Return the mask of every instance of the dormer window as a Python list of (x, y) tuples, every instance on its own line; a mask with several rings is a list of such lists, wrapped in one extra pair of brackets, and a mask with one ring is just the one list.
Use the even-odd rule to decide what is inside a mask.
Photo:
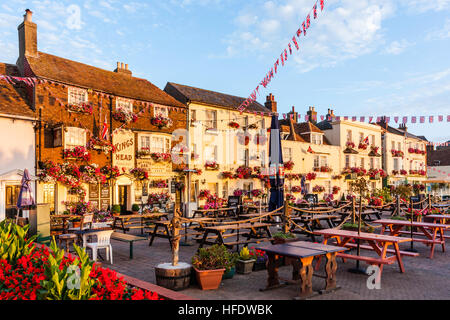
[(323, 139), (322, 135), (318, 134), (311, 134), (311, 142), (312, 144), (321, 145), (323, 144)]
[(87, 103), (88, 101), (88, 93), (86, 89), (82, 89), (73, 87), (69, 87), (68, 90), (68, 104), (71, 105), (71, 104), (76, 105), (80, 105), (83, 103)]
[(122, 110), (125, 112), (132, 113), (133, 111), (133, 103), (131, 100), (122, 98), (117, 98), (116, 101), (116, 110)]

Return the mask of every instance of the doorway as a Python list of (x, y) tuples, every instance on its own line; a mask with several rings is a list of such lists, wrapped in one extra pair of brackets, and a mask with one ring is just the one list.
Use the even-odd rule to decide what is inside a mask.
[(119, 185), (118, 188), (118, 202), (120, 206), (121, 212), (121, 214), (123, 214), (127, 213), (128, 197), (129, 197), (128, 190), (128, 186), (123, 185)]
[(6, 193), (5, 204), (5, 214), (6, 218), (11, 218), (11, 219), (15, 218), (18, 211), (17, 208), (17, 203), (20, 190), (20, 186), (18, 185), (7, 185), (5, 189)]

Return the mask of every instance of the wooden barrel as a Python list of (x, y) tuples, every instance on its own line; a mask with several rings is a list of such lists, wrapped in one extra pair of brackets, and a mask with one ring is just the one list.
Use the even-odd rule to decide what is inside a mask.
[(157, 286), (158, 285), (168, 289), (176, 291), (185, 289), (189, 286), (190, 282), (191, 272), (191, 265), (186, 263), (181, 262), (176, 266), (174, 266), (170, 263), (166, 263), (158, 265), (155, 269), (155, 274)]

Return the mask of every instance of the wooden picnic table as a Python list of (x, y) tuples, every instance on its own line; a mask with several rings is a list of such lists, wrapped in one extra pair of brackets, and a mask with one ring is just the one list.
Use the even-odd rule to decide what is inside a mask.
[(224, 217), (229, 217), (229, 213), (231, 212), (232, 213), (231, 217), (236, 217), (237, 213), (237, 207), (225, 207), (227, 208), (207, 209), (198, 209), (193, 211), (193, 218), (200, 217), (211, 217), (211, 216), (215, 218)]
[(64, 234), (67, 233), (68, 229), (68, 225), (67, 221), (73, 218), (80, 218), (80, 216), (79, 215), (65, 214), (55, 214), (50, 216), (51, 219), (61, 219), (62, 221), (62, 231)]
[[(200, 242), (199, 248), (201, 248), (206, 244), (212, 245), (215, 244), (222, 244), (226, 246), (232, 248), (235, 244), (237, 247), (237, 251), (239, 248), (239, 244), (247, 244), (251, 242), (250, 239), (261, 241), (266, 241), (271, 240), (272, 236), (269, 227), (272, 225), (267, 223), (261, 223), (257, 222), (255, 223), (234, 223), (203, 227), (201, 231), (203, 232), (203, 236)], [(233, 236), (237, 237), (236, 241), (232, 242), (226, 242), (225, 239)], [(213, 234), (212, 239), (215, 239), (215, 241), (208, 241), (208, 235)], [(239, 233), (244, 230), (248, 230), (248, 233), (241, 234)], [(246, 237), (246, 240), (240, 241), (240, 236)], [(264, 238), (263, 234), (267, 235)]]
[(417, 229), (417, 232), (413, 232), (413, 236), (422, 236), (428, 239), (414, 238), (410, 238), (409, 237), (410, 241), (426, 243), (426, 244), (431, 246), (430, 250), (430, 254), (429, 258), (432, 259), (434, 255), (434, 249), (436, 244), (441, 245), (442, 247), (442, 251), (445, 252), (445, 246), (444, 229), (449, 229), (450, 225), (433, 223), (409, 221), (405, 220), (382, 219), (374, 222), (383, 226), (381, 232), (383, 235), (387, 227), (390, 235), (395, 236), (403, 234), (407, 235), (407, 234), (411, 235), (410, 231), (401, 230), (407, 227), (412, 227)]
[[(290, 218), (297, 224), (302, 224), (305, 229), (309, 231), (308, 235), (311, 236), (312, 241), (315, 242), (315, 236), (313, 230), (324, 229), (321, 224), (321, 221), (326, 221), (329, 228), (333, 228), (336, 226), (334, 221), (342, 219), (340, 215), (318, 214), (306, 214)], [(297, 228), (294, 224), (291, 229), (291, 232), (295, 233), (299, 233), (301, 234), (306, 232), (301, 230), (296, 230)]]
[[(122, 230), (124, 234), (131, 229), (141, 229), (141, 234), (143, 234), (143, 229), (147, 226), (143, 223), (151, 219), (168, 220), (168, 213), (162, 213), (158, 212), (156, 213), (135, 214), (127, 215), (114, 216), (113, 226), (112, 224), (113, 229), (117, 229)], [(133, 219), (135, 221), (129, 221)], [(138, 225), (135, 224), (138, 223)]]
[[(300, 284), (300, 290), (297, 299), (304, 299), (313, 295), (312, 286), (312, 278), (314, 271), (312, 265), (314, 258), (324, 256), (326, 257), (325, 275), (325, 289), (320, 291), (321, 293), (328, 292), (337, 289), (336, 282), (336, 272), (337, 268), (336, 253), (347, 250), (347, 248), (326, 245), (302, 241), (296, 241), (294, 242), (288, 242), (283, 244), (256, 246), (256, 249), (265, 251), (268, 257), (267, 269), (268, 273), (268, 278), (266, 287), (260, 291), (269, 290), (283, 286), (280, 282), (280, 280), (286, 281), (286, 284), (292, 283), (296, 284)], [(279, 279), (278, 273), (277, 256), (287, 257), (289, 262), (293, 267), (292, 280)]]
[[(319, 230), (314, 232), (315, 234), (324, 236), (323, 244), (327, 244), (329, 239), (335, 238), (338, 246), (345, 247), (353, 240), (367, 242), (372, 249), (379, 255), (379, 258), (359, 255), (355, 255), (344, 253), (338, 253), (338, 257), (363, 261), (372, 265), (377, 265), (379, 268), (379, 274), (380, 280), (384, 264), (391, 264), (397, 261), (401, 273), (404, 273), (405, 271), (401, 257), (402, 253), (399, 248), (400, 243), (412, 241), (410, 239), (401, 237), (378, 234), (368, 233), (363, 232), (359, 233), (355, 231), (332, 229), (328, 229), (324, 230)], [(394, 246), (393, 250), (388, 250), (390, 246)], [(386, 255), (391, 252), (395, 255), (388, 256)]]

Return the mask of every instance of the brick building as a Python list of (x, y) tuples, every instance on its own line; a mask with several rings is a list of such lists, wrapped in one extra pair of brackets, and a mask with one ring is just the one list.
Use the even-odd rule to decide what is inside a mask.
[(91, 201), (97, 208), (106, 208), (118, 203), (123, 211), (130, 211), (132, 204), (138, 203), (149, 193), (164, 192), (169, 193), (169, 187), (175, 168), (170, 158), (172, 147), (172, 132), (177, 129), (186, 127), (186, 107), (147, 80), (134, 77), (127, 64), (119, 63), (113, 72), (38, 51), (37, 38), (37, 25), (32, 22), (32, 12), (27, 10), (22, 24), (18, 27), (19, 37), (19, 57), (16, 64), (21, 76), (38, 78), (34, 88), (28, 92), (32, 108), (35, 112), (38, 123), (36, 130), (36, 170), (44, 178), (37, 188), (37, 203), (49, 202), (57, 213), (65, 210), (64, 201), (75, 201), (80, 198)]

